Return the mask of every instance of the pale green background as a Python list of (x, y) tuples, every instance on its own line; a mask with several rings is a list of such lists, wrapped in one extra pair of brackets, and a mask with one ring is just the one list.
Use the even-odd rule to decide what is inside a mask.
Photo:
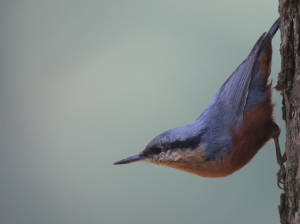
[[(171, 128), (193, 122), (205, 108), (226, 79), (246, 57), (261, 34), (269, 29), (278, 16), (278, 2), (270, 0), (194, 1), (190, 0), (112, 1), (39, 0), (23, 1), (9, 1), (0, 2), (0, 126), (0, 224), (86, 224), (99, 223), (103, 224), (202, 223), (262, 223), (279, 223), (278, 206), (281, 191), (276, 187), (276, 173), (280, 167), (276, 163), (274, 143), (270, 143), (260, 151), (254, 159), (240, 171), (226, 178), (216, 179), (203, 178), (168, 168), (141, 163), (113, 167), (113, 162), (140, 152), (157, 135)], [(280, 33), (278, 32), (273, 41), (273, 63), (271, 76), (275, 81), (280, 68)], [(276, 118), (283, 129), (284, 124), (281, 118), (281, 98), (277, 92), (274, 99), (277, 103)], [(283, 148), (285, 131), (280, 140)]]

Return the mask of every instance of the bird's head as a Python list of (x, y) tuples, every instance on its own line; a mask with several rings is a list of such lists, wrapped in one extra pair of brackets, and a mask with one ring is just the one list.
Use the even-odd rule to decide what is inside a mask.
[[(115, 165), (131, 163), (141, 161), (149, 162), (158, 165), (168, 166), (174, 168), (181, 166), (191, 165), (196, 162), (204, 161), (203, 151), (199, 145), (200, 141), (200, 135), (194, 135), (194, 136), (189, 133), (184, 132), (183, 126), (179, 128), (175, 128), (161, 134), (151, 141), (146, 147), (143, 151), (138, 154), (119, 161), (113, 164)], [(184, 136), (188, 136), (187, 138)]]

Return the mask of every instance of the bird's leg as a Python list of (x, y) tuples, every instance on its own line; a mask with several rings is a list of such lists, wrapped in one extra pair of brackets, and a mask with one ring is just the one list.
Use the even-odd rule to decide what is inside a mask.
[(281, 152), (280, 150), (278, 138), (276, 138), (274, 139), (275, 143), (277, 159), (277, 163), (279, 164), (280, 168), (277, 174), (277, 184), (280, 189), (283, 189), (283, 187), (280, 187), (280, 185), (281, 183), (284, 187), (285, 182), (285, 178), (286, 174), (284, 165), (283, 164), (285, 161), (286, 163), (286, 154), (284, 153), (282, 157)]
[[(279, 144), (279, 140), (278, 139), (281, 131), (278, 125), (274, 123), (274, 126), (272, 130), (272, 138), (274, 139), (276, 150), (277, 163), (279, 164), (280, 168), (277, 174), (277, 184), (280, 189), (283, 189), (285, 182), (285, 180), (286, 174), (284, 165), (283, 165), (287, 158), (286, 159), (286, 155), (284, 152), (283, 156), (282, 156)], [(282, 188), (280, 185), (281, 183), (283, 186)]]

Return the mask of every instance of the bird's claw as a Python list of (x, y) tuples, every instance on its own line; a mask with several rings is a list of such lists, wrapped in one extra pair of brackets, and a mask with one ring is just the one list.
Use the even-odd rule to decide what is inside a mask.
[[(286, 173), (284, 165), (284, 161), (285, 163), (287, 159), (285, 151), (283, 155), (281, 153), (279, 142), (279, 137), (281, 130), (279, 126), (275, 123), (274, 124), (272, 131), (272, 138), (274, 139), (276, 151), (277, 162), (280, 167), (279, 171), (277, 173), (277, 185), (280, 189), (284, 189), (285, 181), (286, 177)], [(282, 183), (282, 187), (280, 186)]]
[[(277, 158), (277, 163), (279, 164), (280, 168), (278, 172), (277, 173), (277, 185), (280, 189), (284, 189), (285, 180), (286, 176), (286, 173), (284, 165), (283, 165), (286, 161), (287, 159), (286, 154), (285, 152), (283, 156), (281, 156), (281, 152), (279, 157), (278, 155)], [(281, 188), (280, 184), (284, 185)]]

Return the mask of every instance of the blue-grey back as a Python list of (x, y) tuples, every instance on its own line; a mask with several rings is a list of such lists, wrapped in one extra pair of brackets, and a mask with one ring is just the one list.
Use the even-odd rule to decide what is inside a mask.
[(196, 148), (199, 146), (204, 150), (204, 158), (207, 160), (217, 160), (230, 153), (233, 146), (232, 130), (238, 132), (243, 122), (244, 114), (253, 110), (257, 105), (265, 100), (265, 92), (266, 84), (260, 73), (259, 66), (259, 55), (264, 52), (269, 45), (278, 28), (280, 20), (278, 18), (265, 37), (264, 33), (258, 40), (247, 58), (240, 65), (227, 80), (219, 90), (211, 102), (205, 110), (194, 123), (172, 129), (161, 134), (151, 141), (146, 148), (153, 152), (153, 149), (157, 149), (157, 152), (166, 150), (179, 148), (183, 150), (188, 150)]
[(265, 52), (277, 30), (280, 22), (279, 18), (273, 25), (265, 37), (262, 35), (254, 46), (250, 54), (233, 73), (220, 89), (212, 101), (207, 108), (193, 124), (206, 130), (202, 136), (203, 140), (200, 144), (205, 151), (208, 160), (213, 160), (221, 158), (225, 155), (229, 154), (233, 146), (232, 131), (238, 132), (243, 122), (244, 114), (252, 111), (257, 105), (266, 100), (266, 81), (260, 72), (259, 67), (260, 63), (259, 58), (262, 52)]

